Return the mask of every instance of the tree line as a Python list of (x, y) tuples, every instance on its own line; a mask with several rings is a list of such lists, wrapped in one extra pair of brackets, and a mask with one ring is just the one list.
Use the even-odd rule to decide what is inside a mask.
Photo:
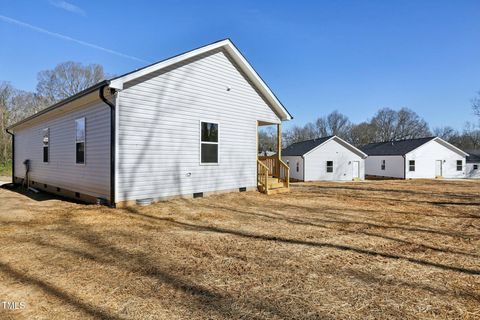
[[(480, 91), (478, 95), (472, 102), (473, 111), (479, 120), (479, 124), (467, 123), (461, 131), (448, 126), (431, 129), (426, 121), (413, 111), (407, 108), (396, 110), (385, 108), (378, 110), (371, 119), (360, 123), (352, 123), (347, 116), (335, 111), (314, 121), (301, 126), (296, 125), (283, 132), (282, 139), (284, 147), (296, 142), (333, 135), (336, 135), (358, 147), (368, 143), (424, 137), (434, 135), (438, 136), (452, 143), (463, 150), (480, 149)], [(11, 136), (4, 131), (8, 126), (49, 106), (81, 91), (103, 80), (107, 77), (102, 66), (97, 64), (84, 65), (80, 63), (68, 61), (57, 65), (54, 69), (41, 71), (37, 75), (37, 81), (36, 90), (32, 92), (17, 89), (8, 82), (0, 80), (0, 165), (4, 166), (11, 160)], [(259, 151), (276, 150), (276, 130), (270, 128), (259, 130)]]
[(53, 104), (79, 92), (105, 79), (106, 75), (101, 65), (95, 64), (84, 65), (80, 63), (68, 61), (57, 65), (54, 69), (41, 71), (37, 75), (37, 81), (36, 90), (32, 92), (17, 89), (6, 81), (0, 81), (0, 166), (7, 166), (11, 158), (11, 136), (6, 133), (6, 128), (12, 124), (33, 114)]
[[(383, 108), (377, 111), (371, 119), (360, 123), (352, 123), (347, 116), (337, 111), (333, 112), (314, 121), (301, 126), (296, 125), (282, 132), (282, 141), (283, 147), (301, 141), (335, 135), (356, 146), (362, 146), (369, 143), (419, 138), (431, 136), (438, 136), (463, 150), (475, 150), (480, 149), (480, 92), (478, 97), (473, 100), (473, 111), (479, 118), (478, 124), (471, 122), (465, 123), (464, 128), (460, 131), (448, 126), (438, 127), (431, 129), (426, 121), (415, 112), (407, 108), (396, 110), (389, 108)], [(259, 130), (259, 152), (276, 151), (276, 130), (271, 127)]]

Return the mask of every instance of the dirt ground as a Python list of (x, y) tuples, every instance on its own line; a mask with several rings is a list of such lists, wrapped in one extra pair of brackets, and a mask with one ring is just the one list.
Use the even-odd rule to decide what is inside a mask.
[[(353, 319), (480, 318), (480, 181), (369, 181), (342, 183), (306, 183), (294, 184), (292, 193), (267, 196), (256, 192), (234, 193), (190, 200), (180, 199), (144, 207), (118, 209), (78, 204), (42, 196), (28, 196), (0, 188), (0, 319), (74, 319), (97, 318), (126, 319), (318, 319), (349, 318)], [(4, 302), (16, 302), (18, 310), (9, 310)]]

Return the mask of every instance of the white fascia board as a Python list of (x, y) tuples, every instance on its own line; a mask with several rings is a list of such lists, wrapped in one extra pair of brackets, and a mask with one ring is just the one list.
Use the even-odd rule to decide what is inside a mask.
[(317, 149), (321, 147), (328, 142), (334, 139), (335, 137), (336, 136), (332, 136), (331, 138), (325, 141), (321, 144), (314, 148), (302, 155), (302, 157), (304, 157), (311, 153)]
[(224, 48), (229, 53), (231, 57), (240, 67), (250, 80), (265, 97), (282, 120), (291, 120), (292, 117), (262, 79), (230, 40), (226, 39), (182, 54), (158, 63), (149, 66), (134, 72), (115, 78), (110, 81), (110, 87), (118, 90), (122, 90), (124, 84), (135, 79), (157, 71), (183, 61), (219, 48)]
[(368, 155), (362, 151), (351, 144), (349, 143), (337, 136), (335, 136), (333, 137), (346, 147), (350, 149), (350, 150), (358, 155), (364, 159), (368, 157)]
[(405, 157), (416, 150), (422, 147), (426, 144), (428, 143), (435, 142), (439, 143), (439, 144), (444, 146), (444, 147), (452, 149), (452, 151), (456, 152), (460, 155), (464, 157), (470, 156), (469, 155), (469, 154), (460, 149), (455, 146), (444, 140), (439, 137), (435, 137), (435, 138), (421, 145), (405, 154)]

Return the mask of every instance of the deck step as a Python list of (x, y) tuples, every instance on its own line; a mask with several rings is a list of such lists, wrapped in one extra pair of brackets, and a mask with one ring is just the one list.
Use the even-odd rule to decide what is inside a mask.
[(282, 182), (269, 182), (268, 186), (270, 190), (271, 189), (272, 189), (284, 187), (284, 183)]

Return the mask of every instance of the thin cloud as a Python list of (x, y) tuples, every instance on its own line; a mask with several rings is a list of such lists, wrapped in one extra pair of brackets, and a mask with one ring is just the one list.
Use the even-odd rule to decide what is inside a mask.
[(60, 39), (69, 41), (88, 47), (109, 53), (118, 56), (136, 61), (148, 63), (146, 60), (129, 55), (113, 50), (106, 48), (90, 43), (80, 40), (64, 35), (54, 32), (49, 31), (45, 29), (17, 20), (6, 16), (0, 15), (0, 20), (12, 24), (19, 26), (41, 33)]
[(78, 14), (84, 16), (86, 15), (86, 12), (81, 8), (71, 3), (65, 1), (59, 0), (50, 0), (50, 4), (56, 7), (67, 11), (73, 13)]

